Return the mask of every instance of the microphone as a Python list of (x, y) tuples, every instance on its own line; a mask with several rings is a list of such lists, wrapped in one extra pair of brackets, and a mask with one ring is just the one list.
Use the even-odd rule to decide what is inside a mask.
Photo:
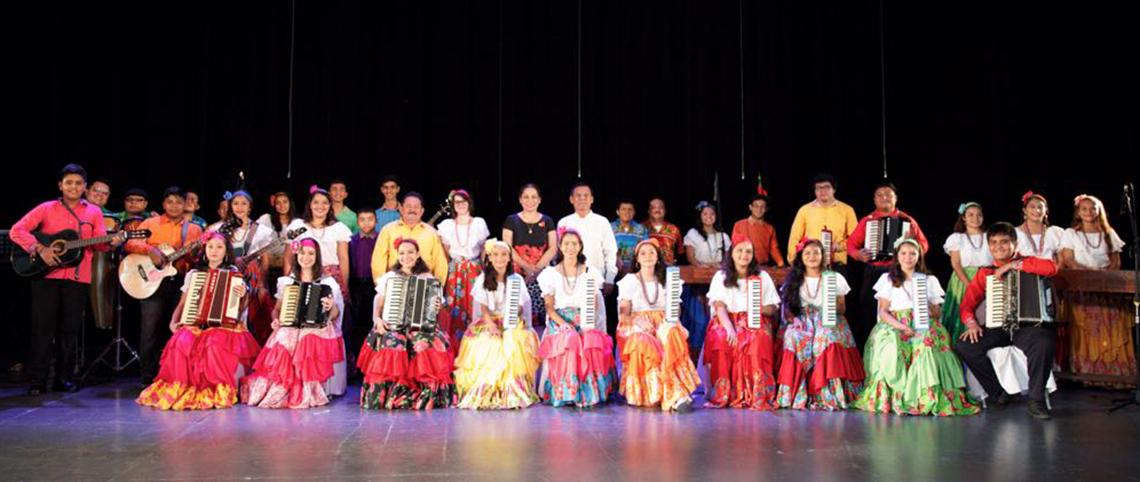
[(1133, 207), (1133, 200), (1134, 188), (1131, 182), (1123, 185), (1120, 214), (1124, 215), (1132, 211)]

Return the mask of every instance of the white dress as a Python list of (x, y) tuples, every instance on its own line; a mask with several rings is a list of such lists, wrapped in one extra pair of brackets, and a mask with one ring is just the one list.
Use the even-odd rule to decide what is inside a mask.
[(314, 228), (304, 223), (303, 219), (297, 218), (287, 226), (286, 231), (294, 230), (301, 227), (305, 227), (306, 231), (297, 237), (294, 241), (310, 238), (317, 241), (321, 252), (321, 259), (323, 266), (339, 266), (339, 259), (337, 255), (338, 243), (343, 242), (348, 243), (351, 239), (352, 234), (350, 230), (345, 224), (338, 222), (332, 225), (321, 228)]
[[(1060, 243), (1062, 249), (1072, 249), (1075, 261), (1083, 266), (1093, 269), (1104, 269), (1108, 267), (1111, 261), (1104, 243), (1105, 237), (1103, 233), (1089, 233), (1079, 232), (1072, 228), (1065, 230)], [(1111, 252), (1120, 253), (1125, 244), (1115, 231), (1110, 231), (1108, 238), (1111, 244)]]
[(454, 219), (446, 219), (440, 222), (436, 229), (440, 237), (448, 248), (451, 259), (472, 259), (478, 261), (482, 254), (484, 241), (491, 235), (484, 219), (479, 217), (473, 217), (468, 225), (459, 226)]

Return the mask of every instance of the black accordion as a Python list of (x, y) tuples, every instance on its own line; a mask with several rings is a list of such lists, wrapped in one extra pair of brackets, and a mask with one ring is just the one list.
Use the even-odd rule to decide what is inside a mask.
[(895, 255), (895, 243), (901, 238), (906, 237), (911, 228), (910, 220), (900, 217), (883, 217), (883, 218), (868, 220), (866, 224), (866, 234), (864, 248), (871, 252), (871, 261), (891, 260)]
[(399, 331), (411, 328), (420, 331), (431, 331), (436, 329), (438, 312), (442, 303), (442, 287), (438, 280), (431, 278), (409, 277), (401, 276), (390, 279), (387, 284), (384, 299), (383, 315), (387, 329)]
[(1055, 318), (1055, 308), (1053, 303), (1052, 282), (1049, 278), (1013, 269), (1001, 277), (991, 274), (986, 277), (986, 301), (977, 308), (976, 313), (977, 320), (984, 320), (986, 328), (1000, 328), (1012, 331), (1022, 324), (1040, 325), (1044, 323), (1052, 323)]
[(324, 328), (328, 322), (327, 312), (323, 310), (321, 300), (326, 297), (332, 296), (332, 290), (330, 286), (319, 283), (307, 283), (303, 282), (287, 286), (283, 289), (279, 321), (281, 326), (300, 328)]

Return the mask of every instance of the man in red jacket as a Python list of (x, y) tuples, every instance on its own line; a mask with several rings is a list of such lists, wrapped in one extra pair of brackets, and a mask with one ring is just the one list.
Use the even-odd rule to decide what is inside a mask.
[(996, 267), (981, 268), (968, 286), (960, 306), (961, 318), (967, 330), (953, 348), (981, 384), (988, 394), (994, 395), (991, 402), (998, 407), (1009, 403), (1011, 396), (1001, 387), (992, 363), (986, 355), (989, 349), (1013, 345), (1025, 353), (1028, 363), (1029, 389), (1028, 413), (1037, 419), (1050, 419), (1051, 415), (1045, 403), (1046, 385), (1054, 360), (1056, 334), (1050, 328), (1039, 326), (1021, 326), (1011, 333), (1001, 328), (987, 328), (980, 325), (979, 318), (984, 321), (984, 310), (988, 275), (1004, 276), (1008, 272), (1016, 270), (1041, 276), (1052, 277), (1057, 273), (1057, 265), (1050, 260), (1031, 257), (1026, 258), (1015, 256), (1017, 236), (1015, 228), (1010, 223), (998, 222), (987, 229), (987, 242)]

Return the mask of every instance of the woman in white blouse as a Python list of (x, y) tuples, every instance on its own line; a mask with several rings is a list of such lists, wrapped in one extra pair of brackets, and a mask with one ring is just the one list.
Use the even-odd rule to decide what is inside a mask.
[(951, 338), (956, 340), (966, 330), (961, 321), (958, 307), (968, 285), (979, 268), (992, 265), (993, 261), (984, 233), (984, 216), (981, 204), (969, 202), (959, 205), (958, 218), (954, 227), (954, 233), (949, 236), (943, 246), (944, 250), (950, 257), (953, 273), (948, 284), (946, 299), (943, 305), (941, 321), (950, 334)]
[[(962, 364), (952, 351), (949, 336), (940, 323), (939, 308), (943, 303), (945, 294), (937, 278), (928, 274), (919, 243), (912, 238), (903, 238), (896, 242), (896, 256), (890, 270), (882, 275), (873, 287), (878, 301), (878, 322), (873, 329), (864, 350), (864, 361), (867, 379), (863, 392), (854, 404), (854, 408), (879, 413), (949, 416), (975, 414), (980, 410), (966, 392)], [(917, 308), (925, 308), (928, 314), (927, 327), (914, 322)], [(920, 305), (918, 281), (924, 279), (926, 287), (926, 306)]]
[(1108, 222), (1103, 203), (1096, 197), (1082, 194), (1076, 198), (1074, 204), (1075, 210), (1071, 227), (1065, 230), (1061, 242), (1061, 260), (1062, 268), (1072, 269), (1113, 270), (1119, 269), (1121, 264), (1120, 254), (1125, 244)]
[[(605, 402), (612, 393), (616, 377), (613, 355), (613, 341), (605, 331), (605, 306), (600, 292), (604, 278), (586, 264), (581, 238), (577, 231), (569, 228), (559, 228), (559, 249), (553, 266), (545, 268), (540, 274), (538, 280), (545, 304), (548, 320), (539, 348), (539, 355), (542, 361), (539, 389), (542, 400), (554, 406), (574, 405), (588, 407)], [(587, 303), (592, 303), (596, 319), (592, 326), (583, 326), (581, 314)], [(586, 289), (587, 279), (591, 279), (595, 288), (591, 292)]]
[[(846, 310), (845, 297), (851, 290), (843, 274), (825, 270), (823, 263), (823, 244), (818, 240), (804, 238), (796, 248), (792, 269), (781, 286), (782, 310), (782, 348), (780, 357), (776, 403), (782, 408), (836, 410), (847, 409), (860, 393), (865, 375), (862, 359), (844, 314)], [(835, 324), (829, 325), (824, 323), (824, 310), (827, 300), (824, 295), (825, 276), (835, 278)]]
[(619, 391), (631, 406), (658, 407), (665, 411), (689, 412), (692, 405), (691, 395), (701, 381), (689, 354), (687, 330), (679, 323), (665, 321), (665, 310), (667, 302), (665, 268), (657, 239), (640, 241), (633, 250), (634, 260), (630, 272), (618, 282), (619, 321), (617, 327), (618, 352), (622, 361), (622, 371)]
[(211, 226), (208, 230), (216, 231), (228, 220), (237, 226), (228, 238), (232, 245), (236, 265), (242, 272), (243, 277), (250, 288), (247, 298), (249, 303), (248, 310), (247, 327), (259, 344), (264, 344), (271, 332), (273, 301), (268, 288), (268, 274), (270, 253), (266, 252), (248, 260), (243, 259), (270, 245), (276, 237), (272, 229), (250, 220), (252, 197), (247, 191), (240, 190), (234, 193), (226, 192), (224, 198), (227, 205), (227, 218)]
[[(780, 301), (775, 285), (767, 272), (761, 270), (754, 256), (752, 243), (744, 234), (733, 235), (730, 253), (721, 270), (714, 275), (709, 285), (708, 300), (715, 319), (709, 322), (704, 349), (704, 356), (712, 386), (706, 390), (707, 406), (717, 408), (748, 408), (756, 410), (772, 410), (776, 408), (774, 401), (776, 386), (774, 371), (775, 354), (773, 335), (773, 323)], [(761, 283), (761, 297), (762, 315), (759, 329), (748, 327), (748, 310), (747, 281), (759, 279)]]
[(473, 282), (480, 273), (482, 264), (483, 244), (490, 234), (486, 223), (483, 218), (472, 216), (474, 204), (470, 194), (464, 190), (454, 190), (448, 195), (453, 209), (453, 217), (440, 222), (437, 228), (440, 238), (449, 257), (448, 278), (444, 287), (445, 305), (440, 312), (440, 328), (455, 340), (458, 333), (462, 333), (472, 319), (472, 301), (470, 297)]
[(1064, 230), (1057, 226), (1050, 226), (1048, 218), (1048, 204), (1043, 195), (1028, 191), (1022, 197), (1023, 224), (1017, 227), (1017, 252), (1022, 256), (1049, 259), (1059, 263), (1060, 257), (1060, 246)]
[[(1069, 328), (1058, 335), (1058, 345), (1067, 345), (1068, 362), (1060, 362), (1077, 374), (1135, 377), (1136, 371), (1133, 352), (1132, 325), (1132, 306), (1125, 299), (1103, 293), (1064, 293), (1060, 310), (1069, 322)], [(1108, 222), (1103, 203), (1096, 197), (1082, 194), (1073, 201), (1075, 209), (1071, 227), (1065, 230), (1061, 243), (1061, 269), (1116, 270), (1121, 266), (1120, 254), (1125, 244)]]
[[(702, 200), (697, 206), (697, 227), (690, 229), (684, 238), (685, 252), (688, 262), (692, 266), (706, 268), (719, 268), (728, 252), (730, 240), (727, 234), (717, 229), (717, 213), (715, 204)], [(696, 364), (702, 348), (710, 317), (707, 299), (708, 286), (703, 285), (685, 285), (682, 295), (683, 303), (681, 323), (689, 331), (689, 345), (692, 361)]]
[[(456, 359), (455, 379), (460, 399), (457, 407), (471, 409), (506, 409), (525, 408), (539, 401), (535, 388), (535, 374), (539, 366), (537, 335), (531, 326), (531, 302), (523, 276), (514, 273), (511, 247), (503, 241), (492, 239), (485, 242), (483, 270), (474, 283), (471, 291), (473, 320), (469, 325), (460, 345), (459, 354)], [(508, 282), (518, 283), (519, 288), (517, 325), (510, 327), (504, 326), (504, 317), (508, 310)]]
[[(295, 219), (287, 226), (286, 231), (292, 231), (302, 227), (306, 228), (305, 232), (297, 237), (296, 240), (311, 238), (319, 243), (323, 263), (323, 275), (333, 277), (340, 287), (344, 299), (348, 299), (348, 281), (350, 277), (349, 268), (348, 247), (352, 234), (348, 227), (336, 220), (331, 211), (331, 199), (327, 191), (314, 185), (310, 187), (310, 195), (302, 217)], [(284, 275), (290, 275), (295, 254), (291, 245), (286, 248), (284, 259)]]

